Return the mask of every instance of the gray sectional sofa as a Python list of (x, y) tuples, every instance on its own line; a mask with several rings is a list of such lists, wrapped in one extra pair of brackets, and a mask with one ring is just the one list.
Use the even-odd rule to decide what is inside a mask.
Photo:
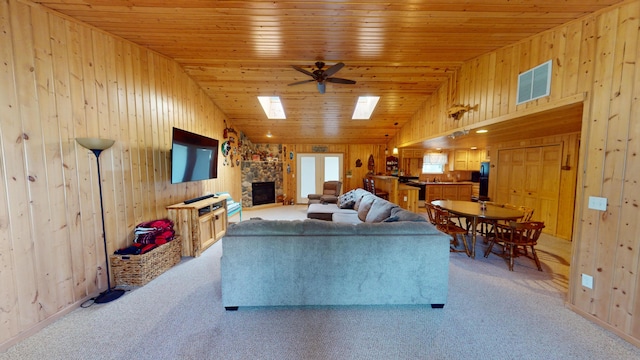
[(449, 237), (419, 215), (391, 206), (387, 212), (372, 207), (379, 198), (375, 197), (360, 205), (366, 206), (372, 200), (369, 211), (364, 216), (365, 220), (371, 211), (378, 211), (378, 219), (386, 215), (384, 221), (360, 221), (356, 223), (313, 219), (301, 220), (249, 220), (230, 225), (222, 241), (223, 254), (221, 259), (222, 301), (227, 311), (247, 306), (357, 305), (428, 304), (434, 307), (443, 307), (447, 300), (449, 260)]
[(426, 217), (403, 209), (397, 205), (379, 197), (363, 189), (357, 188), (339, 196), (337, 203), (313, 203), (308, 205), (307, 212), (307, 218), (355, 224), (364, 222), (375, 223), (373, 222), (410, 221), (426, 221)]

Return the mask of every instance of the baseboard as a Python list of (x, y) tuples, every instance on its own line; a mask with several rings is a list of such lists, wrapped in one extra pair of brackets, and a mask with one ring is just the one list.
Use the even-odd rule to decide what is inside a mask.
[(20, 342), (35, 334), (56, 321), (73, 311), (80, 307), (79, 306), (96, 295), (88, 296), (72, 304), (31, 327), (21, 332), (15, 336), (0, 344), (0, 353), (6, 352), (10, 348)]
[(243, 211), (247, 211), (263, 209), (265, 208), (280, 207), (284, 205), (281, 203), (271, 203), (269, 204), (265, 204), (257, 205), (249, 207), (243, 207)]
[(565, 307), (576, 313), (581, 316), (595, 323), (601, 327), (611, 332), (633, 345), (640, 348), (640, 339), (635, 338), (623, 332), (619, 328), (614, 327), (600, 319), (565, 301)]

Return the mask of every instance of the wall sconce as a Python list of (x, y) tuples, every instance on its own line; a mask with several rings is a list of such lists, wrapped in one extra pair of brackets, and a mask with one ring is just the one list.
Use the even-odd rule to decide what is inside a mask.
[(393, 154), (396, 155), (398, 154), (398, 148), (396, 147), (394, 147), (392, 151)]
[(271, 132), (269, 130), (266, 135), (266, 137), (271, 138), (272, 136)]

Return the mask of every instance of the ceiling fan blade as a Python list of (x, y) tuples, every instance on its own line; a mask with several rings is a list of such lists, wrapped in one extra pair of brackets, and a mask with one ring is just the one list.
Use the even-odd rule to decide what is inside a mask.
[(290, 86), (302, 84), (317, 81), (314, 79), (308, 79), (310, 80), (305, 80), (292, 83), (288, 84)]
[(298, 66), (292, 65), (292, 69), (293, 68), (298, 71), (304, 74), (309, 76), (314, 77), (314, 75), (313, 73), (299, 67)]
[(325, 79), (336, 73), (345, 66), (345, 64), (341, 62), (334, 65), (333, 65), (324, 71), (324, 77)]
[(328, 82), (344, 84), (356, 84), (356, 81), (352, 80), (345, 79), (339, 78), (327, 78), (326, 81)]

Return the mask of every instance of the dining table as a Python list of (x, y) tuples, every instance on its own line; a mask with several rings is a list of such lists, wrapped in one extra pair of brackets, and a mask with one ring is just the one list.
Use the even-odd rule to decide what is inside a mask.
[(457, 216), (464, 217), (472, 220), (471, 233), (471, 258), (475, 258), (476, 230), (479, 218), (495, 222), (502, 220), (517, 220), (523, 217), (524, 213), (518, 210), (503, 207), (491, 204), (486, 204), (482, 202), (477, 202), (458, 200), (433, 200), (431, 204), (442, 208)]

